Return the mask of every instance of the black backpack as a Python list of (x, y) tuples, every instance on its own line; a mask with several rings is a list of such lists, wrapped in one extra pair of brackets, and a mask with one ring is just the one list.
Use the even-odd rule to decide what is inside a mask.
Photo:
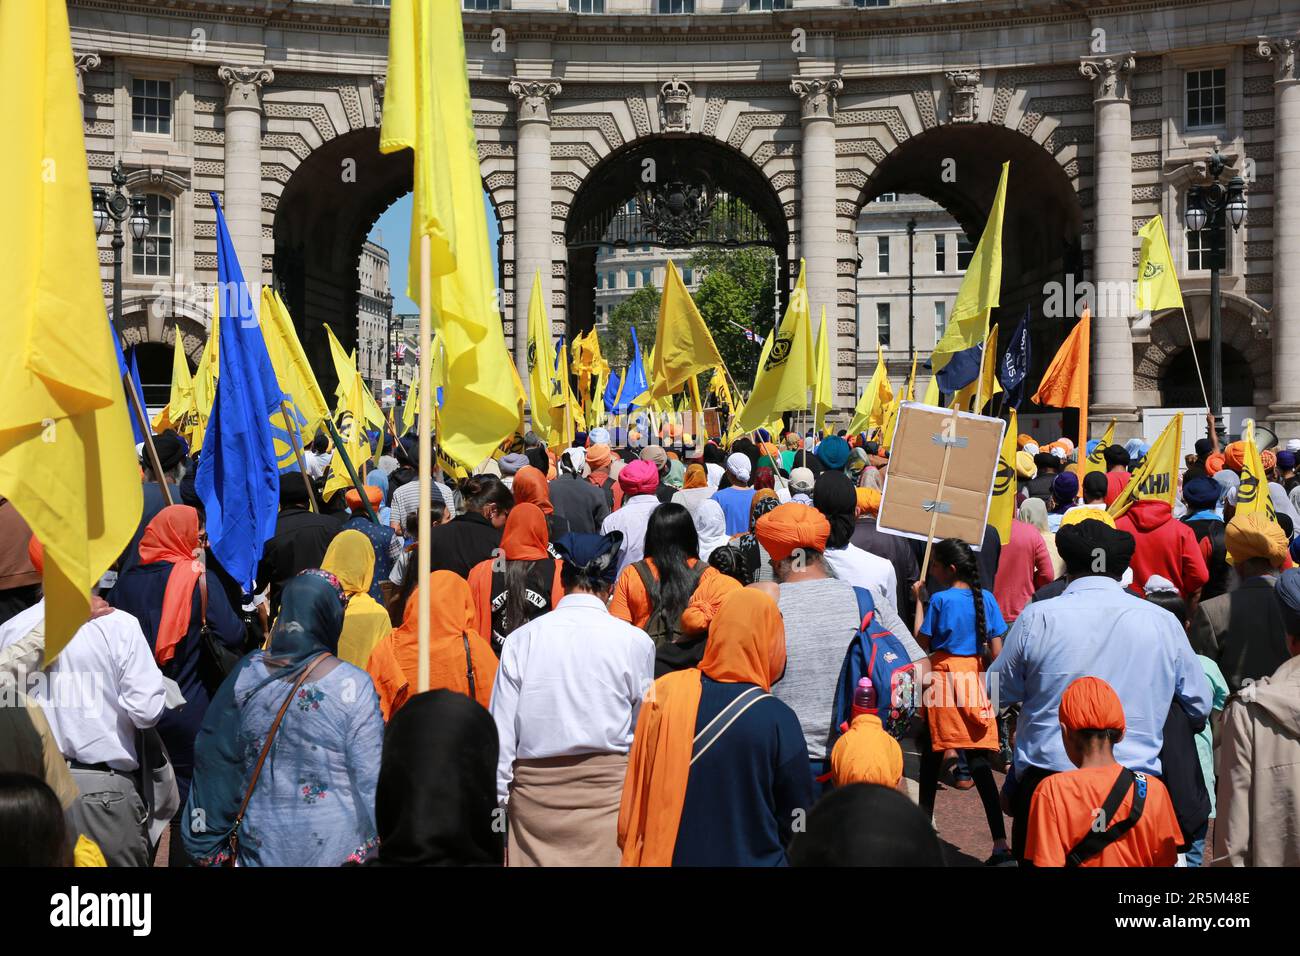
[[(680, 619), (668, 621), (661, 607), (659, 582), (645, 560), (632, 564), (640, 578), (650, 602), (651, 614), (644, 629), (654, 642), (656, 649), (655, 677), (674, 671), (694, 667), (702, 658), (707, 634), (687, 641), (681, 629)], [(709, 566), (705, 561), (698, 561), (689, 571), (692, 576), (691, 592), (696, 589), (702, 576)]]

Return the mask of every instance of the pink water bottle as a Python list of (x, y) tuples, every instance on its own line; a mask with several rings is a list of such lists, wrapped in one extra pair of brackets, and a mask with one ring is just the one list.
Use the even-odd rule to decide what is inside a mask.
[(870, 677), (861, 677), (854, 694), (851, 710), (851, 720), (862, 714), (878, 714), (878, 709), (876, 691)]

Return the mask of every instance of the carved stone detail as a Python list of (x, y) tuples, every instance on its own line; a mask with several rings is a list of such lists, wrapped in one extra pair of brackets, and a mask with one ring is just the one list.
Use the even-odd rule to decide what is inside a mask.
[(836, 96), (843, 88), (843, 80), (837, 76), (827, 77), (800, 77), (791, 81), (791, 91), (800, 97), (802, 120), (831, 119), (835, 116)]
[(266, 66), (254, 67), (223, 65), (217, 69), (217, 76), (227, 87), (226, 110), (245, 109), (261, 111), (260, 93), (261, 86), (274, 81), (274, 71)]
[(1118, 55), (1085, 56), (1081, 58), (1079, 70), (1084, 77), (1094, 82), (1094, 99), (1100, 101), (1127, 101), (1130, 97), (1130, 78), (1136, 67), (1136, 59), (1133, 53)]
[(1291, 82), (1300, 78), (1297, 62), (1298, 37), (1271, 38), (1262, 36), (1258, 38), (1257, 51), (1259, 56), (1274, 61), (1276, 83)]
[(691, 86), (675, 77), (661, 85), (659, 92), (659, 102), (663, 132), (688, 132), (690, 128), (690, 108), (693, 97)]
[(949, 118), (951, 123), (970, 123), (976, 121), (980, 81), (980, 74), (979, 70), (967, 69), (969, 70), (947, 71), (945, 76), (949, 90)]
[(508, 91), (516, 97), (518, 104), (518, 122), (549, 122), (549, 101), (561, 92), (561, 84), (555, 79), (531, 80), (515, 78), (508, 83)]

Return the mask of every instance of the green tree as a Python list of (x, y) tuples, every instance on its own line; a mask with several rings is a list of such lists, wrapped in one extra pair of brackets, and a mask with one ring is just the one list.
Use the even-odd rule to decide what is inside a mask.
[(638, 339), (642, 349), (648, 351), (655, 339), (659, 307), (660, 293), (652, 284), (638, 290), (613, 309), (605, 331), (598, 333), (603, 356), (616, 371), (627, 366), (630, 356), (632, 327), (636, 328)]
[[(752, 384), (761, 347), (756, 337), (764, 338), (771, 333), (774, 297), (773, 281), (774, 263), (770, 250), (760, 247), (734, 249), (705, 246), (693, 253), (690, 266), (704, 274), (694, 298), (735, 383), (747, 390)], [(753, 342), (745, 336), (746, 328), (757, 334)]]

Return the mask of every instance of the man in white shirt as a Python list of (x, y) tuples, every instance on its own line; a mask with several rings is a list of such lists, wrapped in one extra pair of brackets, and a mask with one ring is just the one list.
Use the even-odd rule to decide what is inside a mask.
[(661, 503), (655, 493), (659, 483), (659, 472), (652, 462), (638, 460), (630, 463), (621, 470), (617, 479), (623, 495), (622, 505), (603, 520), (601, 534), (621, 533), (623, 542), (618, 558), (617, 572), (644, 557), (644, 540), (650, 514)]
[[(413, 480), (402, 485), (392, 493), (390, 503), (390, 526), (400, 535), (406, 535), (406, 521), (408, 516), (417, 512), (419, 507), (419, 480)], [(437, 472), (431, 480), (432, 488), (431, 494), (440, 496), (444, 503), (448, 514), (454, 517), (456, 513), (455, 500), (452, 490), (443, 482), (437, 479)]]
[(655, 644), (642, 630), (609, 615), (605, 605), (616, 577), (620, 535), (566, 534), (553, 543), (564, 559), (561, 574), (565, 594), (554, 610), (512, 632), (503, 649), (490, 705), (500, 739), (497, 783), (499, 803), (508, 807), (508, 866), (617, 866), (622, 856), (617, 843), (617, 825), (624, 777), (639, 708), (653, 681)]
[[(131, 775), (139, 768), (136, 746), (137, 731), (154, 727), (163, 712), (166, 693), (162, 674), (136, 618), (124, 612), (113, 610), (86, 622), (51, 664), (19, 677), (20, 688), (41, 707), (81, 794), (69, 812), (78, 830), (98, 844), (109, 866), (149, 866), (149, 843), (144, 826), (147, 811)], [(0, 652), (39, 631), (44, 632), (44, 599), (0, 626)]]

